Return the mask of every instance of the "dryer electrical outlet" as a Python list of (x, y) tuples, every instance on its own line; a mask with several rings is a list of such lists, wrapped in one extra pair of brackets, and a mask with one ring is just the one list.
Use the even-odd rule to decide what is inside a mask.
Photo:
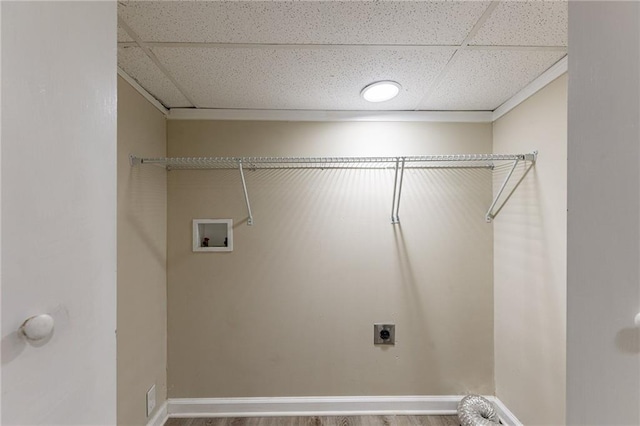
[(374, 345), (395, 345), (395, 324), (381, 324), (374, 324)]

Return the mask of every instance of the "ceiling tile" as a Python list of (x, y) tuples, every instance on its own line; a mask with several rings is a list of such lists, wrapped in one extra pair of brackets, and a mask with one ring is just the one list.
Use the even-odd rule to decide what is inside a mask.
[(168, 107), (192, 107), (190, 103), (173, 84), (155, 65), (143, 51), (137, 47), (122, 47), (118, 49), (118, 66), (121, 68), (164, 105)]
[(459, 56), (445, 77), (429, 98), (418, 107), (422, 110), (494, 110), (564, 56), (564, 52), (497, 50), (467, 50), (459, 52)]
[(475, 45), (509, 45), (532, 46), (567, 46), (568, 12), (568, 3), (564, 1), (508, 1), (500, 3), (473, 39), (470, 44)]
[(120, 42), (132, 42), (134, 41), (122, 27), (118, 26), (117, 31), (117, 41)]
[(460, 44), (487, 7), (490, 2), (480, 1), (314, 1), (213, 1), (209, 2), (187, 1), (134, 1), (119, 3), (118, 13), (144, 41), (175, 42), (264, 43), (297, 44), (429, 44), (441, 45)]
[[(153, 48), (154, 52), (170, 72), (200, 107), (217, 108), (352, 110), (400, 110), (413, 109), (422, 97), (425, 90), (445, 65), (453, 53), (452, 49), (428, 49), (411, 48), (399, 49), (329, 48), (295, 49), (237, 48)], [(366, 102), (360, 96), (361, 89), (369, 83), (384, 79), (394, 80), (403, 85), (402, 93), (393, 100), (377, 104)]]

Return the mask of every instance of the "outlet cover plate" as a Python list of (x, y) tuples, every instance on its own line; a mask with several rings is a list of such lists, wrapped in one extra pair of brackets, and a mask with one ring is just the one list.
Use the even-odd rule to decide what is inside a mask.
[(395, 324), (388, 324), (378, 323), (374, 325), (374, 345), (395, 345)]
[(153, 411), (156, 405), (156, 388), (155, 384), (147, 391), (146, 396), (146, 403), (147, 409), (146, 413), (147, 417), (149, 417)]

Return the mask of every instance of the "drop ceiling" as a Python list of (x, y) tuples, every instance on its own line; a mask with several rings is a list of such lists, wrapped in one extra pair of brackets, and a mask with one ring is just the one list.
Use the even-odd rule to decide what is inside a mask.
[[(120, 68), (167, 108), (356, 111), (493, 111), (564, 57), (567, 49), (567, 3), (563, 1), (441, 1), (123, 1), (119, 3), (118, 62)], [(361, 99), (360, 92), (364, 86), (379, 80), (394, 80), (402, 85), (401, 94), (391, 101), (373, 104)]]

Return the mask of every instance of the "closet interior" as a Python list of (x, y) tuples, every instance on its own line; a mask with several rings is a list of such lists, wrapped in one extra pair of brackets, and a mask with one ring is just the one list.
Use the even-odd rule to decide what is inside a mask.
[[(167, 418), (303, 415), (395, 414), (454, 415), (463, 395), (479, 393), (495, 403), (504, 424), (559, 424), (564, 422), (566, 321), (567, 2), (122, 2), (118, 5), (118, 358), (118, 421), (122, 424), (160, 423)], [(368, 86), (385, 82), (398, 89), (394, 99), (371, 103), (364, 94)], [(156, 406), (147, 411), (146, 395), (154, 385)]]

